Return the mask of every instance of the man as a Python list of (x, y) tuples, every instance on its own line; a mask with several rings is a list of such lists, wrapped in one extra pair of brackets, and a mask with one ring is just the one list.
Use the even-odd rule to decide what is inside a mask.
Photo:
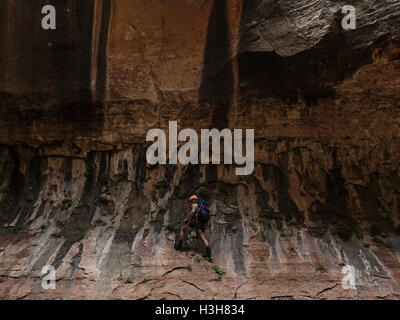
[(206, 223), (200, 221), (196, 215), (198, 214), (199, 206), (198, 202), (199, 198), (195, 195), (192, 195), (188, 200), (191, 207), (191, 210), (187, 216), (184, 220), (184, 225), (180, 231), (179, 239), (175, 245), (175, 250), (182, 250), (183, 239), (186, 232), (192, 229), (196, 229), (196, 230), (204, 244), (206, 248), (206, 252), (204, 256), (206, 258), (212, 258), (212, 251), (210, 246), (208, 242), (205, 237)]

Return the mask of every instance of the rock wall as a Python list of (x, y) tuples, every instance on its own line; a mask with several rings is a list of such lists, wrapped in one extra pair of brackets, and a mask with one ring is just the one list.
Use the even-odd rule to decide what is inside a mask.
[[(400, 3), (396, 1), (351, 1), (357, 10), (357, 29), (348, 32), (340, 28), (342, 2), (333, 1), (201, 0), (162, 1), (128, 0), (56, 1), (58, 27), (54, 32), (40, 29), (42, 1), (4, 1), (0, 3), (0, 38), (6, 45), (0, 52), (0, 295), (3, 299), (41, 299), (48, 298), (91, 299), (398, 299), (400, 295), (400, 203), (399, 146), (400, 120), (398, 106), (400, 91)], [(255, 128), (255, 170), (251, 176), (236, 176), (233, 165), (150, 166), (146, 164), (146, 133), (153, 128), (167, 128), (170, 120), (177, 120), (180, 128)], [(187, 212), (186, 196), (197, 192), (207, 199), (212, 209), (211, 222), (206, 234), (214, 250), (214, 262), (200, 259), (203, 249), (194, 232), (187, 235), (183, 253), (173, 249), (176, 232)], [(55, 266), (57, 274), (57, 290), (43, 290), (41, 269), (46, 265)], [(356, 269), (356, 287), (348, 291), (342, 287), (343, 267)], [(218, 267), (227, 273), (219, 276)]]

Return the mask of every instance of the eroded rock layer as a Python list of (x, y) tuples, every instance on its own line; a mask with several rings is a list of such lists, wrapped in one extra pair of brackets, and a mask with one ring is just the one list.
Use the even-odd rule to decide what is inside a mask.
[[(361, 298), (398, 299), (400, 295), (400, 140), (399, 98), (400, 94), (400, 3), (396, 1), (352, 1), (357, 10), (357, 28), (348, 32), (341, 28), (341, 3), (334, 1), (201, 0), (161, 1), (134, 0), (56, 1), (58, 27), (56, 31), (43, 31), (40, 26), (42, 1), (4, 1), (0, 2), (2, 48), (0, 54), (0, 293), (2, 299), (47, 298), (90, 299), (106, 298), (141, 299), (310, 299)], [(167, 129), (171, 120), (178, 120), (179, 129), (226, 128), (255, 129), (255, 170), (251, 176), (235, 176), (235, 165), (148, 166), (146, 162), (146, 133), (153, 128)], [(196, 192), (207, 199), (213, 211), (207, 234), (214, 251), (213, 263), (201, 259), (203, 247), (194, 233), (186, 235), (184, 252), (173, 250), (176, 232), (187, 212), (186, 197)], [(41, 269), (47, 265), (56, 267), (57, 290), (43, 290)], [(342, 287), (343, 272), (354, 266), (357, 286), (351, 288)]]

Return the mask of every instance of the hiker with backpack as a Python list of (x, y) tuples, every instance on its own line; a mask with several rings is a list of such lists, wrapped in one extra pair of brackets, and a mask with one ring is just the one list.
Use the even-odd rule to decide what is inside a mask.
[(184, 225), (180, 231), (179, 238), (175, 245), (175, 250), (182, 250), (183, 239), (185, 232), (195, 228), (206, 248), (205, 258), (212, 258), (212, 251), (210, 246), (208, 242), (205, 237), (206, 226), (209, 220), (210, 216), (210, 211), (207, 204), (205, 200), (196, 196), (197, 195), (192, 195), (188, 200), (191, 207), (191, 211), (184, 220)]

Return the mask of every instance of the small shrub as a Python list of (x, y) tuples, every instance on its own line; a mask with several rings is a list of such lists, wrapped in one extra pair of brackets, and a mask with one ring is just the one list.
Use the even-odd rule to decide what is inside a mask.
[(108, 200), (106, 198), (102, 197), (101, 197), (97, 199), (96, 199), (94, 204), (95, 204), (96, 207), (100, 205), (101, 203), (106, 204), (108, 203)]
[(200, 263), (201, 261), (201, 257), (197, 255), (198, 256), (195, 256), (194, 260), (196, 263)]
[(380, 238), (378, 236), (374, 236), (372, 239), (375, 243), (379, 244), (384, 245), (384, 241)]
[(151, 193), (151, 197), (153, 202), (157, 203), (158, 202), (157, 191), (153, 189)]
[(385, 246), (393, 252), (395, 252), (393, 244), (389, 242), (385, 242)]
[(260, 234), (262, 241), (264, 241), (264, 243), (267, 239), (267, 234), (263, 229), (262, 231), (261, 229)]
[(143, 281), (143, 283), (148, 283), (150, 280), (148, 278), (144, 278)]
[(214, 265), (212, 268), (219, 276), (223, 276), (226, 272), (219, 267), (220, 266)]
[(28, 224), (26, 225), (29, 225), (33, 223), (34, 219), (28, 219), (26, 223)]
[(259, 215), (260, 219), (271, 220), (269, 219), (274, 219), (276, 214), (274, 213), (272, 209), (263, 209), (265, 210), (261, 211)]
[(73, 203), (72, 199), (68, 198), (67, 198), (63, 200), (61, 206), (62, 209), (64, 210), (68, 210), (73, 204)]
[(196, 193), (200, 196), (199, 197), (206, 199), (208, 199), (210, 195), (210, 191), (208, 189), (207, 184), (202, 184), (204, 185), (201, 185), (198, 189)]
[(165, 188), (167, 188), (169, 186), (169, 182), (164, 178), (160, 179), (157, 183), (156, 182), (153, 186), (158, 189)]
[(129, 277), (128, 277), (125, 279), (126, 283), (132, 284), (133, 282), (133, 280)]
[(339, 222), (335, 224), (335, 234), (337, 234), (343, 241), (347, 241), (350, 240), (352, 233), (351, 228), (346, 224), (342, 222)]
[(51, 236), (55, 238), (60, 238), (61, 236), (61, 231), (57, 231), (51, 234)]
[(93, 171), (94, 171), (92, 167), (90, 166), (88, 166), (85, 174), (86, 178), (88, 178), (92, 176), (93, 175)]
[(161, 214), (163, 214), (168, 210), (168, 206), (166, 205), (158, 205), (157, 208), (158, 208), (158, 212)]
[(192, 265), (189, 263), (187, 266), (188, 271), (192, 272)]
[(381, 233), (381, 231), (378, 226), (374, 221), (373, 223), (371, 223), (369, 228), (369, 232), (371, 236), (372, 237), (376, 237), (380, 235)]
[(101, 184), (105, 186), (108, 186), (109, 184), (109, 178), (106, 176), (104, 176), (101, 181)]
[(317, 228), (316, 226), (316, 230), (315, 233), (314, 233), (316, 237), (321, 238), (324, 236), (329, 228), (328, 224), (324, 223), (320, 224)]
[(327, 271), (325, 267), (322, 263), (320, 263), (315, 266), (315, 270), (318, 272), (325, 272)]
[(105, 226), (108, 224), (101, 219), (98, 219), (94, 222), (96, 226)]
[(166, 230), (170, 232), (176, 232), (180, 229), (173, 223), (168, 223), (166, 227)]

